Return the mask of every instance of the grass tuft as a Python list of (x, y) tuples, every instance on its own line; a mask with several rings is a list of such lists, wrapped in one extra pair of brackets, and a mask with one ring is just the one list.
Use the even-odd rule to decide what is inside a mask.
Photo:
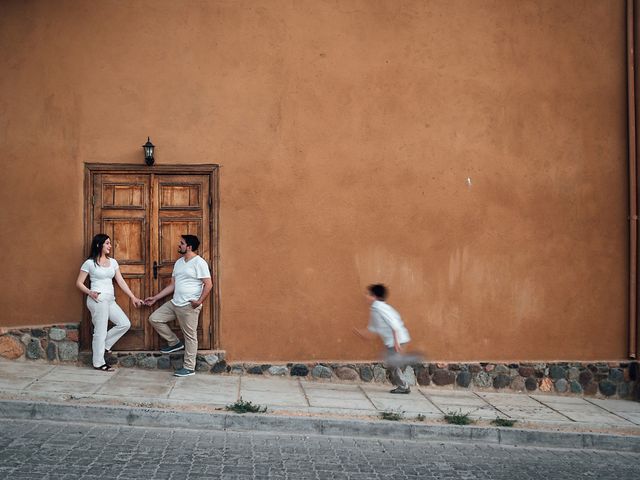
[(426, 416), (422, 414), (418, 414), (416, 417), (416, 420), (420, 421), (424, 421), (426, 418)]
[(490, 423), (492, 424), (499, 427), (512, 427), (516, 422), (516, 420), (512, 420), (503, 418), (497, 418)]
[(266, 406), (262, 407), (254, 404), (250, 401), (243, 401), (241, 397), (239, 400), (232, 404), (226, 405), (226, 410), (241, 414), (246, 413), (264, 413), (268, 410)]
[(380, 413), (380, 415), (381, 419), (385, 420), (394, 421), (398, 421), (403, 419), (403, 417), (402, 413), (388, 411), (384, 411)]
[(448, 412), (444, 417), (445, 421), (450, 424), (461, 425), (468, 425), (474, 422), (469, 417), (469, 413), (462, 414), (462, 411), (457, 412)]

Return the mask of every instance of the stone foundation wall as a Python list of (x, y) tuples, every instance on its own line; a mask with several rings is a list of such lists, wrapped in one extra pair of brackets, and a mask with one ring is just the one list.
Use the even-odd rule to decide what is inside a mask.
[[(430, 385), (460, 389), (523, 392), (539, 392), (581, 396), (594, 396), (640, 400), (640, 362), (585, 363), (575, 362), (559, 362), (555, 363), (513, 363), (509, 364), (491, 363), (428, 363), (410, 366), (404, 369), (404, 375), (409, 384)], [(389, 373), (382, 363), (315, 363), (311, 364), (291, 363), (278, 365), (241, 363), (226, 363), (223, 351), (197, 356), (196, 371), (217, 374), (233, 374), (306, 377), (312, 380), (371, 382), (384, 383), (389, 381)], [(182, 354), (119, 353), (108, 359), (108, 363), (117, 364), (123, 367), (173, 369), (182, 368)], [(90, 364), (90, 355), (83, 354), (85, 363)]]
[[(430, 385), (460, 389), (508, 391), (517, 392), (539, 392), (583, 396), (594, 396), (640, 400), (640, 363), (636, 362), (589, 363), (573, 362), (559, 362), (557, 363), (513, 363), (509, 364), (491, 363), (428, 363), (410, 366), (404, 368), (404, 376), (410, 385)], [(389, 378), (388, 370), (381, 363), (335, 364), (331, 363), (271, 365), (265, 364), (228, 364), (222, 361), (211, 367), (211, 373), (228, 373), (262, 375), (287, 375), (329, 380), (334, 379), (365, 382), (387, 382)]]
[(13, 360), (23, 358), (31, 360), (44, 359), (53, 362), (77, 362), (79, 353), (79, 324), (63, 324), (50, 326), (30, 328), (21, 328), (0, 332), (0, 357)]
[[(134, 367), (147, 369), (176, 370), (183, 367), (183, 352), (168, 354), (141, 352), (137, 353), (133, 352), (115, 352), (105, 356), (106, 363), (110, 365), (117, 365), (121, 367), (130, 368)], [(213, 371), (214, 366), (221, 364), (227, 365), (224, 361), (225, 352), (221, 351), (210, 351), (198, 354), (196, 360), (196, 371), (218, 373)], [(92, 356), (90, 352), (80, 352), (79, 361), (83, 364), (89, 366), (92, 364)]]
[[(411, 385), (433, 385), (446, 388), (522, 392), (539, 392), (581, 396), (592, 396), (640, 400), (640, 363), (636, 361), (624, 362), (565, 362), (543, 363), (424, 363), (404, 368), (404, 376)], [(380, 363), (291, 363), (278, 365), (241, 363), (227, 363), (223, 351), (213, 351), (200, 353), (197, 358), (196, 371), (217, 374), (234, 374), (305, 377), (314, 380), (324, 381), (389, 382), (389, 371)], [(43, 327), (14, 329), (0, 332), (0, 357), (8, 359), (44, 360), (52, 362), (80, 362), (87, 365), (91, 364), (91, 353), (78, 353), (78, 323)], [(108, 363), (126, 367), (174, 370), (182, 367), (183, 353), (174, 354), (117, 352), (106, 359)]]

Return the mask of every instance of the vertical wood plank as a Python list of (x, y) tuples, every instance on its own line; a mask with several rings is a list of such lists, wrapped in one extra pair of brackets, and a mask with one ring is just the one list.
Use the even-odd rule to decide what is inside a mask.
[[(161, 290), (160, 283), (160, 278), (153, 279), (153, 264), (159, 260), (158, 243), (158, 206), (160, 201), (156, 175), (150, 174), (150, 194), (147, 200), (149, 205), (148, 210), (150, 219), (149, 224), (150, 233), (148, 238), (149, 260), (148, 270), (149, 274), (150, 296), (155, 294)], [(148, 348), (155, 350), (160, 348), (160, 340), (158, 335), (148, 321), (145, 323), (146, 333), (146, 343)], [(162, 300), (151, 309), (147, 308), (147, 317), (162, 304)]]

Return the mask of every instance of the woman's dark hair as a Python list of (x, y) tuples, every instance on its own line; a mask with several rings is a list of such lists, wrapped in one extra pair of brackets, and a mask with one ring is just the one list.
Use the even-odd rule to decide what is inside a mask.
[(100, 257), (104, 243), (110, 238), (108, 235), (101, 233), (95, 235), (92, 241), (90, 253), (87, 258), (93, 260), (94, 264), (98, 265), (98, 261)]
[(388, 291), (386, 287), (382, 284), (373, 284), (368, 286), (368, 290), (370, 294), (379, 299), (384, 300), (385, 300), (388, 294)]

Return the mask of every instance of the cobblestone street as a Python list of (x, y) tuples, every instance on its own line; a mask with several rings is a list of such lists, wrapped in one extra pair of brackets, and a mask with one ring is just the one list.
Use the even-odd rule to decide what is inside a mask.
[(637, 478), (638, 462), (636, 454), (580, 450), (568, 450), (392, 440), (210, 431), (202, 431), (60, 423), (37, 421), (0, 420), (0, 478), (15, 479), (209, 479), (213, 478), (240, 479), (268, 478), (273, 479), (498, 479), (628, 479)]

